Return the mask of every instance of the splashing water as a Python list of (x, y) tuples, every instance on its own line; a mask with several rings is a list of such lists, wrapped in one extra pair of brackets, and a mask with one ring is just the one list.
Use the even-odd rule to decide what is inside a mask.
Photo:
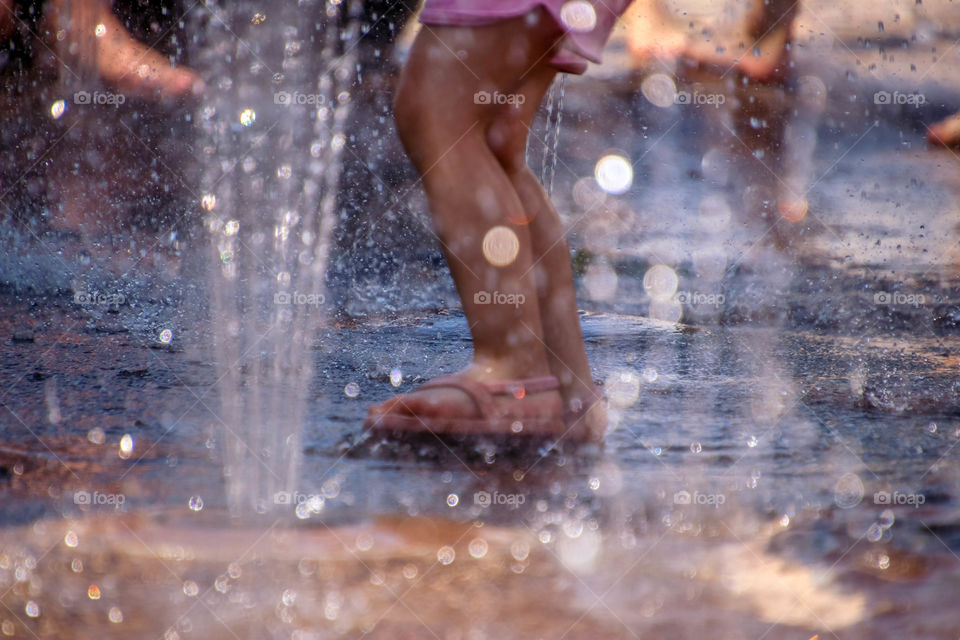
[(546, 107), (546, 116), (545, 131), (543, 139), (543, 154), (541, 162), (540, 181), (546, 191), (548, 196), (552, 196), (557, 159), (564, 93), (565, 89), (566, 74), (560, 74), (559, 89), (556, 81), (551, 85), (544, 100)]
[(197, 42), (196, 65), (209, 81), (199, 116), (203, 167), (202, 192), (197, 198), (213, 248), (212, 299), (221, 404), (216, 429), (223, 460), (228, 506), (233, 514), (252, 508), (261, 512), (280, 502), (276, 496), (293, 490), (298, 471), (307, 384), (311, 378), (315, 329), (327, 320), (325, 282), (350, 97), (358, 66), (354, 43), (359, 36), (361, 2), (321, 4), (307, 17), (304, 6), (282, 5), (207, 3), (196, 27), (206, 42)]

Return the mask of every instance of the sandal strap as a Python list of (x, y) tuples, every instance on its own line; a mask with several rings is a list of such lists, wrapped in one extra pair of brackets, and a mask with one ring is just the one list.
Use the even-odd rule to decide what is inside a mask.
[(494, 402), (492, 396), (483, 384), (470, 379), (465, 376), (458, 376), (454, 375), (437, 378), (421, 385), (419, 389), (454, 388), (460, 390), (473, 400), (482, 418), (489, 419), (495, 417)]
[(434, 379), (420, 386), (420, 389), (443, 388), (454, 388), (463, 392), (473, 400), (483, 419), (491, 419), (497, 417), (493, 395), (511, 395), (519, 399), (528, 394), (534, 394), (559, 389), (559, 381), (554, 375), (487, 383), (481, 383), (461, 375), (452, 375)]

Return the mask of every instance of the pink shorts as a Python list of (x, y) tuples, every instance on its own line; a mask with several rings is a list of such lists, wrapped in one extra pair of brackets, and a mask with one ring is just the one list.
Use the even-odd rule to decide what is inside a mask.
[(580, 74), (587, 69), (586, 61), (600, 63), (603, 48), (618, 17), (625, 11), (631, 0), (426, 0), (419, 20), (426, 25), (474, 27), (487, 25), (503, 20), (523, 16), (541, 5), (566, 33), (559, 52), (550, 60), (550, 64), (561, 71)]

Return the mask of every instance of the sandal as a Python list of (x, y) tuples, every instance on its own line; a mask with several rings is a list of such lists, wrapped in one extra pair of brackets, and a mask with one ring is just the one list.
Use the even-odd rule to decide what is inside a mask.
[[(559, 383), (555, 375), (516, 380), (488, 383), (482, 383), (461, 375), (452, 375), (435, 379), (420, 386), (418, 390), (449, 388), (460, 390), (472, 400), (477, 409), (468, 415), (454, 416), (428, 416), (400, 413), (394, 410), (384, 412), (371, 408), (364, 422), (364, 428), (371, 431), (404, 432), (445, 434), (498, 435), (530, 434), (535, 435), (561, 435), (565, 432), (564, 415), (559, 409), (554, 415), (541, 415), (519, 411), (513, 406), (505, 411), (497, 406), (493, 396), (513, 396), (520, 404), (527, 395), (559, 390)], [(398, 405), (392, 404), (390, 409), (396, 409)]]

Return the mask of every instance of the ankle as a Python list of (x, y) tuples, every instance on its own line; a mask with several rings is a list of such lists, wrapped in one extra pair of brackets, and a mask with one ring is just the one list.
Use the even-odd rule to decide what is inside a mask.
[(497, 380), (520, 379), (552, 375), (544, 353), (539, 359), (534, 354), (525, 354), (521, 357), (501, 354), (495, 355), (480, 353), (475, 355), (471, 368), (472, 374), (483, 380)]

